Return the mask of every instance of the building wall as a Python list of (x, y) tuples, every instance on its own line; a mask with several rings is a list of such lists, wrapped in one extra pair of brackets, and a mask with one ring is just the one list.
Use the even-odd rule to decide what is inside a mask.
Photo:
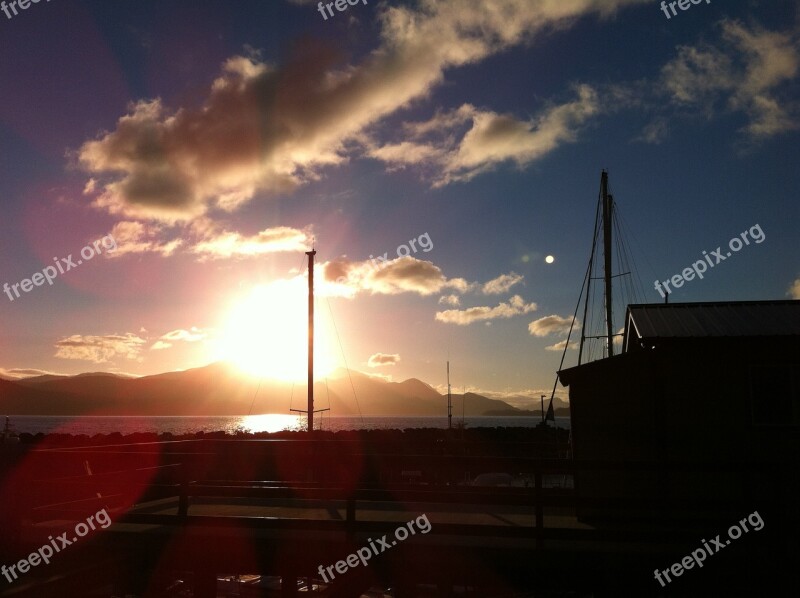
[[(611, 460), (703, 463), (725, 464), (750, 460), (774, 462), (785, 459), (800, 463), (800, 434), (796, 425), (765, 426), (753, 423), (753, 409), (773, 405), (754, 405), (751, 381), (753, 367), (782, 364), (800, 372), (800, 354), (797, 340), (786, 337), (777, 339), (688, 339), (591, 363), (565, 372), (570, 394), (574, 457), (578, 460)], [(787, 472), (784, 479), (776, 481), (774, 475), (757, 471), (745, 480), (740, 474), (717, 472), (680, 473), (664, 471), (637, 473), (578, 473), (575, 486), (580, 495), (621, 496), (656, 496), (720, 498), (773, 495), (778, 481), (786, 490), (797, 486), (797, 472)]]

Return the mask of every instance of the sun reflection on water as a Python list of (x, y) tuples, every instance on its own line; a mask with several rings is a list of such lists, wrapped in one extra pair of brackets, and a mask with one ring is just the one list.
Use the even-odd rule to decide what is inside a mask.
[(285, 414), (260, 414), (242, 417), (238, 425), (239, 429), (247, 433), (254, 433), (263, 432), (272, 433), (285, 430), (300, 430), (305, 429), (305, 418), (299, 415)]

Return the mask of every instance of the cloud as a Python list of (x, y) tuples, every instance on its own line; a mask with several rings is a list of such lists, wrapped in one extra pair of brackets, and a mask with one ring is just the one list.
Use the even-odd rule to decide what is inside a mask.
[(450, 294), (451, 295), (446, 295), (439, 298), (438, 303), (441, 305), (458, 306), (461, 304), (461, 300), (458, 295)]
[(146, 341), (137, 335), (130, 333), (122, 335), (113, 335), (93, 336), (73, 335), (57, 341), (55, 345), (56, 349), (55, 357), (66, 359), (84, 360), (96, 363), (106, 363), (118, 356), (128, 359), (138, 359), (142, 348)]
[(519, 295), (515, 295), (506, 303), (501, 303), (495, 307), (481, 306), (468, 308), (464, 310), (448, 310), (436, 313), (435, 318), (438, 321), (450, 324), (467, 325), (480, 321), (487, 321), (502, 318), (510, 318), (520, 314), (529, 313), (537, 309), (536, 303), (525, 303), (523, 299)]
[(667, 137), (669, 133), (669, 127), (666, 119), (664, 118), (658, 117), (646, 125), (639, 136), (634, 139), (634, 141), (657, 145), (663, 142)]
[(792, 284), (788, 292), (792, 299), (800, 299), (800, 278), (797, 278)]
[(150, 348), (152, 350), (159, 350), (171, 347), (174, 342), (183, 342), (192, 343), (204, 340), (208, 337), (208, 332), (202, 330), (193, 326), (190, 330), (181, 329), (177, 329), (167, 333), (160, 337)]
[(501, 275), (496, 278), (485, 283), (482, 288), (483, 293), (488, 295), (495, 294), (502, 294), (507, 292), (514, 286), (524, 280), (523, 276), (514, 272), (509, 272), (511, 273)]
[(227, 231), (216, 233), (197, 243), (191, 248), (191, 252), (201, 256), (201, 260), (212, 259), (221, 259), (235, 257), (252, 257), (272, 253), (281, 252), (304, 251), (309, 249), (312, 244), (312, 235), (307, 231), (284, 226), (265, 229), (253, 235), (247, 236), (237, 232)]
[(759, 26), (747, 27), (739, 22), (725, 19), (720, 23), (721, 39), (717, 45), (703, 43), (693, 46), (679, 46), (677, 57), (662, 68), (661, 86), (676, 105), (700, 105), (710, 117), (720, 101), (731, 112), (744, 112), (750, 121), (743, 129), (751, 138), (766, 138), (791, 130), (800, 128), (800, 116), (795, 104), (789, 100), (791, 91), (785, 90), (786, 84), (796, 79), (800, 66), (800, 46), (792, 34), (769, 31)]
[(342, 258), (320, 264), (323, 274), (324, 285), (321, 294), (350, 297), (362, 292), (390, 295), (405, 293), (414, 293), (425, 296), (440, 292), (445, 289), (452, 289), (462, 292), (470, 288), (470, 283), (461, 278), (448, 279), (438, 266), (429, 261), (422, 260), (409, 256), (404, 256), (375, 265), (373, 261), (355, 262)]
[[(465, 182), (506, 162), (512, 163), (521, 168), (545, 156), (565, 143), (575, 141), (580, 128), (601, 110), (600, 101), (595, 89), (584, 85), (577, 88), (577, 99), (563, 104), (547, 107), (534, 119), (523, 121), (509, 115), (502, 115), (466, 104), (451, 113), (440, 113), (427, 122), (406, 124), (406, 130), (419, 138), (378, 146), (373, 144), (368, 153), (372, 157), (385, 162), (395, 169), (410, 165), (425, 164), (427, 168), (435, 167), (433, 187), (440, 187), (455, 182)], [(422, 139), (432, 134), (438, 136), (430, 141)]]
[[(555, 351), (559, 352), (563, 351), (567, 343), (566, 339), (559, 342), (549, 346), (545, 346), (545, 350), (551, 351)], [(569, 350), (578, 350), (578, 342), (569, 342)]]
[[(368, 129), (415, 101), (429, 97), (433, 89), (443, 83), (448, 70), (477, 63), (553, 29), (566, 27), (585, 15), (611, 16), (622, 7), (644, 4), (647, 0), (572, 0), (533, 2), (529, 0), (485, 0), (477, 4), (458, 0), (419, 0), (416, 6), (387, 5), (374, 12), (380, 23), (379, 45), (357, 64), (338, 65), (336, 53), (311, 41), (298, 48), (286, 63), (278, 66), (264, 62), (255, 54), (229, 57), (201, 103), (169, 108), (158, 98), (134, 101), (112, 130), (84, 143), (74, 155), (93, 181), (93, 205), (128, 218), (155, 218), (170, 221), (193, 218), (213, 208), (232, 211), (259, 194), (281, 194), (320, 177), (323, 168), (345, 163)], [(439, 184), (468, 179), (503, 161), (526, 164), (574, 137), (576, 128), (597, 110), (591, 88), (581, 87), (576, 101), (548, 109), (532, 121), (519, 121), (512, 116), (471, 110), (471, 129), (443, 158)]]
[(395, 366), (401, 359), (399, 354), (393, 354), (375, 353), (368, 359), (368, 367)]
[[(130, 254), (152, 253), (167, 257), (172, 256), (180, 252), (196, 255), (199, 261), (222, 259), (257, 257), (272, 253), (302, 251), (311, 246), (312, 236), (310, 229), (299, 229), (283, 226), (264, 229), (252, 235), (248, 235), (223, 229), (206, 218), (198, 218), (179, 232), (175, 232), (173, 227), (168, 228), (160, 224), (147, 223), (139, 221), (121, 221), (114, 225), (111, 234), (117, 243), (117, 250), (107, 255), (114, 257)], [(169, 239), (179, 233), (180, 237)]]
[(166, 257), (172, 255), (184, 242), (180, 239), (164, 242), (156, 239), (163, 231), (160, 226), (133, 221), (120, 221), (112, 227), (111, 235), (117, 243), (117, 250), (107, 255), (116, 258), (126, 254), (147, 253), (155, 253)]
[[(530, 334), (537, 337), (543, 337), (555, 334), (565, 334), (569, 331), (572, 321), (572, 317), (563, 317), (556, 315), (550, 315), (531, 322), (528, 327)], [(576, 320), (576, 325), (578, 324)]]
[(0, 368), (0, 378), (7, 378), (17, 380), (34, 377), (47, 375), (56, 376), (65, 376), (66, 374), (32, 368)]

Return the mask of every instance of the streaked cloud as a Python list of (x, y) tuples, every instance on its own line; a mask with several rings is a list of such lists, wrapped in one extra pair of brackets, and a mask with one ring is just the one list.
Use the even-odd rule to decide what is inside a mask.
[(62, 376), (67, 375), (56, 372), (31, 368), (0, 368), (0, 378), (4, 378), (16, 380), (47, 375), (56, 376)]
[(406, 124), (406, 130), (416, 139), (370, 147), (369, 153), (371, 157), (384, 161), (393, 169), (411, 165), (424, 165), (427, 170), (432, 170), (433, 187), (439, 187), (455, 182), (465, 182), (504, 163), (511, 163), (521, 168), (543, 157), (565, 143), (575, 141), (580, 128), (601, 111), (600, 101), (595, 90), (588, 85), (578, 86), (576, 99), (546, 108), (535, 118), (522, 121), (512, 115), (480, 110), (467, 103), (451, 113), (438, 114), (428, 122)]
[(312, 237), (309, 232), (289, 227), (282, 226), (263, 230), (253, 235), (244, 235), (238, 232), (228, 231), (215, 233), (191, 246), (191, 252), (199, 255), (201, 260), (212, 259), (223, 259), (235, 257), (252, 257), (279, 252), (307, 251), (312, 245)]
[[(562, 352), (564, 349), (567, 343), (566, 339), (559, 342), (545, 347), (545, 350), (552, 351)], [(573, 341), (569, 342), (569, 350), (578, 350), (578, 343)]]
[(757, 25), (749, 27), (737, 21), (723, 20), (720, 24), (721, 36), (716, 44), (702, 43), (692, 46), (679, 46), (677, 57), (662, 68), (661, 85), (675, 104), (699, 106), (711, 117), (719, 104), (725, 111), (746, 114), (749, 122), (742, 130), (754, 139), (771, 137), (800, 127), (800, 113), (787, 88), (788, 83), (796, 80), (800, 67), (800, 45), (793, 34), (767, 30)]
[(436, 313), (435, 320), (445, 323), (460, 325), (467, 325), (481, 321), (490, 321), (496, 319), (507, 319), (522, 314), (529, 313), (537, 309), (536, 303), (526, 303), (520, 295), (515, 295), (507, 302), (501, 303), (495, 307), (483, 306), (473, 307), (462, 310), (448, 310)]
[(194, 254), (199, 261), (226, 259), (242, 259), (282, 252), (304, 251), (312, 245), (312, 234), (309, 228), (303, 230), (284, 226), (268, 228), (250, 235), (224, 229), (206, 218), (199, 218), (185, 227), (165, 226), (157, 223), (137, 221), (121, 221), (114, 225), (111, 234), (117, 242), (117, 250), (107, 255), (118, 258), (123, 255), (151, 253), (167, 257), (181, 253)]
[(127, 254), (153, 253), (168, 256), (172, 255), (183, 243), (183, 239), (174, 239), (167, 241), (158, 238), (164, 234), (164, 230), (161, 226), (134, 221), (120, 221), (112, 227), (111, 235), (117, 243), (117, 248), (113, 253), (108, 253), (109, 257), (118, 258)]
[(523, 276), (514, 272), (509, 272), (511, 273), (501, 275), (496, 278), (485, 283), (482, 288), (483, 293), (488, 295), (495, 294), (503, 294), (509, 291), (514, 286), (520, 283), (524, 280)]
[[(644, 4), (647, 0), (564, 0), (557, 2), (533, 2), (529, 0), (485, 0), (477, 4), (454, 0), (420, 0), (415, 6), (383, 5), (374, 12), (381, 25), (378, 46), (357, 64), (338, 65), (336, 53), (309, 43), (299, 49), (280, 67), (261, 60), (256, 53), (228, 58), (204, 100), (195, 105), (169, 107), (159, 98), (136, 100), (111, 130), (83, 143), (74, 156), (92, 179), (87, 188), (96, 206), (131, 219), (153, 218), (171, 221), (193, 218), (213, 208), (231, 212), (256, 196), (286, 193), (321, 176), (323, 168), (346, 163), (369, 128), (415, 101), (429, 97), (432, 90), (444, 83), (447, 70), (473, 64), (532, 39), (543, 32), (572, 25), (580, 17), (592, 15), (608, 17), (623, 7)], [(597, 111), (597, 100), (591, 87), (581, 86), (576, 100), (548, 108), (531, 121), (470, 107), (456, 111), (471, 128), (454, 146), (409, 145), (404, 149), (418, 160), (434, 148), (440, 152), (437, 185), (468, 180), (506, 160), (523, 166), (575, 137), (577, 128)], [(389, 147), (372, 155), (392, 163), (400, 149)]]
[(61, 339), (55, 343), (56, 350), (55, 357), (67, 359), (90, 361), (96, 363), (106, 363), (117, 357), (134, 360), (140, 360), (139, 355), (146, 340), (133, 333), (94, 336), (90, 335), (74, 335)]
[(204, 340), (209, 337), (209, 333), (196, 327), (193, 327), (189, 330), (181, 329), (177, 329), (167, 333), (160, 337), (150, 348), (152, 350), (160, 350), (172, 347), (174, 342), (181, 342), (192, 343)]

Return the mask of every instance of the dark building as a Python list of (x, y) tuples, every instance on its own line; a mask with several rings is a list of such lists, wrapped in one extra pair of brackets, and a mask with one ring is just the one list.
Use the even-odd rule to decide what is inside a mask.
[[(559, 371), (560, 383), (569, 387), (573, 448), (575, 460), (647, 461), (658, 465), (639, 472), (577, 472), (576, 489), (580, 495), (701, 499), (740, 496), (745, 502), (762, 497), (774, 498), (777, 490), (787, 497), (797, 495), (800, 454), (800, 301), (733, 302), (630, 305), (627, 310), (621, 355)], [(678, 471), (668, 463), (703, 463), (716, 470)], [(771, 467), (747, 467), (741, 472), (733, 464), (763, 463)]]

